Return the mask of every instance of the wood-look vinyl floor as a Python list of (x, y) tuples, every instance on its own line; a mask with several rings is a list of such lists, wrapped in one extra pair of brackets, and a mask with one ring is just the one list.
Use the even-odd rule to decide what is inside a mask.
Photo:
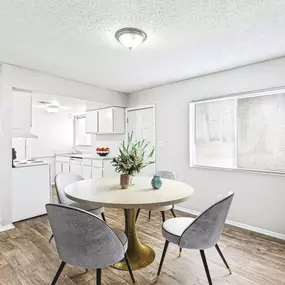
[[(253, 233), (231, 227), (226, 227), (219, 244), (221, 249), (233, 271), (232, 276), (228, 273), (215, 249), (206, 250), (206, 254), (214, 285), (224, 285), (228, 284), (237, 285), (280, 285), (285, 284), (285, 243), (281, 241), (272, 239)], [(0, 233), (0, 285), (39, 285), (50, 284), (60, 263), (55, 247), (54, 242), (48, 243), (51, 233), (47, 216), (43, 216), (15, 224), (15, 229)], [(161, 275), (156, 284), (175, 285), (204, 285), (208, 284), (199, 252), (194, 250), (184, 250), (182, 255), (179, 259), (177, 246), (170, 244)], [(147, 221), (147, 211), (141, 210), (137, 225), (141, 241), (152, 246), (156, 253), (156, 258), (153, 264), (146, 268), (134, 272), (137, 284), (141, 285), (154, 284), (160, 258), (162, 253), (164, 242), (161, 232), (161, 217), (160, 213), (153, 212), (151, 222)], [(84, 269), (67, 266), (57, 283), (63, 285), (96, 285), (95, 271), (89, 270), (86, 274)], [(118, 271), (110, 267), (103, 269), (102, 285), (115, 285), (132, 284), (127, 272)], [(107, 221), (111, 226), (123, 229), (124, 221), (123, 210), (105, 209)], [(176, 211), (179, 216), (187, 215)], [(170, 218), (172, 214), (168, 213), (166, 217)]]

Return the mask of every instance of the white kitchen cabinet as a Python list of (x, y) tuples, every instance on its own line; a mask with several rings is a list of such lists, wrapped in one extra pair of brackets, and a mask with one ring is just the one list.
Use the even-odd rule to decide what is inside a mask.
[(112, 177), (120, 175), (115, 171), (115, 167), (111, 164), (111, 161), (104, 161), (103, 173), (103, 177)]
[(91, 166), (87, 166), (83, 165), (82, 168), (82, 177), (85, 179), (91, 179), (92, 177), (92, 168)]
[(79, 159), (75, 158), (71, 158), (70, 161), (70, 169), (69, 171), (77, 174), (78, 175), (82, 176), (82, 159), (78, 158)]
[(20, 129), (28, 131), (31, 129), (32, 125), (32, 92), (27, 91), (23, 91), (13, 90), (13, 99), (12, 120), (12, 128), (15, 129)]
[(72, 172), (78, 175), (82, 176), (82, 169), (81, 165), (73, 164), (71, 162), (70, 167), (70, 172)]
[(67, 162), (62, 162), (62, 172), (70, 172), (70, 164)]
[(124, 108), (114, 107), (110, 107), (112, 108), (107, 108), (98, 110), (98, 124), (99, 128), (98, 130), (98, 134), (103, 133), (101, 134), (116, 133), (124, 133), (125, 131), (125, 110)]
[(102, 168), (92, 167), (92, 178), (94, 182), (95, 180), (103, 177), (103, 170)]
[(113, 108), (105, 108), (107, 109), (102, 109), (98, 111), (99, 123), (99, 133), (110, 133), (114, 132), (113, 113)]
[(12, 169), (12, 196), (11, 194), (12, 202), (12, 222), (14, 222), (30, 218), (41, 215), (46, 214), (45, 204), (50, 203), (51, 193), (50, 168), (51, 167), (47, 164), (43, 165), (24, 167), (17, 167)]
[(91, 110), (93, 111), (88, 111), (86, 114), (86, 133), (97, 133), (98, 131), (98, 111), (96, 110)]
[(55, 175), (56, 175), (61, 172), (62, 172), (62, 162), (58, 161), (56, 161), (55, 166)]
[(103, 177), (113, 177), (119, 175), (115, 172), (115, 168), (111, 164), (111, 160), (107, 159), (106, 160), (102, 159), (83, 158), (77, 157), (73, 157), (56, 155), (55, 160), (55, 170), (56, 174), (63, 172), (72, 172), (83, 177), (83, 179), (91, 179), (95, 180)]
[(48, 162), (48, 163), (50, 166), (50, 174), (52, 183), (54, 183), (54, 179), (56, 174), (55, 169), (55, 161), (54, 157), (32, 157), (35, 159), (42, 160)]
[(115, 133), (113, 134), (124, 133), (125, 131), (125, 109), (120, 107), (108, 107), (110, 108), (106, 108), (97, 110), (88, 111), (86, 114), (86, 133), (106, 134), (110, 134)]
[(56, 155), (55, 160), (55, 173), (56, 175), (61, 172), (69, 172), (70, 170), (70, 158), (66, 156), (62, 156)]

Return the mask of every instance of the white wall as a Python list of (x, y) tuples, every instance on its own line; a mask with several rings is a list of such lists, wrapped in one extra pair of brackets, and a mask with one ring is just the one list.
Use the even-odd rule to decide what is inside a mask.
[[(10, 191), (11, 187), (11, 179), (12, 155), (11, 150), (12, 146), (11, 137), (11, 123), (12, 93), (12, 89), (9, 87), (7, 74), (5, 70), (3, 65), (1, 66), (0, 81), (0, 186), (0, 217), (3, 225), (7, 225), (11, 223), (11, 195)], [(1, 226), (1, 220), (0, 221)]]
[(125, 140), (125, 134), (109, 134), (111, 135), (105, 134), (107, 135), (95, 135), (93, 136), (92, 145), (92, 149), (95, 150), (96, 150), (97, 147), (109, 147), (110, 149), (110, 151), (109, 156), (112, 157), (117, 155), (118, 154), (118, 150), (121, 143), (121, 142)]
[(285, 58), (279, 59), (218, 73), (181, 82), (134, 93), (129, 96), (128, 107), (152, 104), (156, 104), (156, 141), (164, 141), (164, 147), (157, 147), (157, 169), (170, 169), (177, 173), (179, 180), (187, 182), (195, 188), (195, 194), (182, 206), (200, 212), (217, 199), (218, 194), (225, 194), (229, 191), (235, 191), (236, 195), (229, 216), (231, 220), (276, 232), (285, 234), (285, 176), (234, 171), (198, 169), (189, 167), (189, 114), (188, 105), (189, 101), (217, 97), (236, 93), (281, 86), (285, 86)]
[(80, 83), (70, 80), (68, 80), (57, 77), (34, 71), (14, 66), (3, 64), (4, 67), (9, 77), (10, 83), (13, 87), (45, 93), (65, 96), (77, 98), (84, 100), (95, 101), (99, 103), (103, 103), (108, 104), (119, 106), (126, 106), (127, 102), (127, 96), (124, 94), (118, 92), (105, 89), (90, 85)]
[(29, 70), (5, 64), (2, 64), (2, 70), (0, 76), (0, 122), (2, 119), (2, 127), (0, 127), (0, 133), (3, 133), (0, 137), (0, 193), (0, 209), (2, 216), (2, 224), (5, 225), (11, 223), (11, 175), (12, 171), (11, 164), (11, 150), (12, 146), (11, 131), (12, 97), (12, 88), (15, 87), (23, 89), (41, 92), (49, 94), (54, 94), (71, 97), (108, 104), (120, 106), (126, 106), (127, 102), (127, 96), (123, 94), (116, 92), (99, 88), (94, 86), (82, 84), (80, 83)]
[(55, 114), (49, 113), (42, 109), (33, 108), (33, 125), (31, 131), (32, 133), (37, 135), (39, 139), (34, 139), (29, 142), (30, 149), (30, 153), (31, 157), (53, 156), (55, 152), (65, 152), (72, 151), (73, 143), (73, 117), (63, 112), (59, 112)]
[(17, 153), (17, 160), (40, 157), (49, 157), (54, 155), (54, 153), (67, 152), (71, 152), (73, 145), (73, 117), (66, 113), (61, 112), (57, 113), (49, 113), (42, 109), (37, 108), (33, 108), (33, 125), (30, 132), (38, 136), (38, 139), (27, 139), (27, 157), (25, 157), (25, 140), (20, 138), (12, 140), (12, 146), (16, 149)]

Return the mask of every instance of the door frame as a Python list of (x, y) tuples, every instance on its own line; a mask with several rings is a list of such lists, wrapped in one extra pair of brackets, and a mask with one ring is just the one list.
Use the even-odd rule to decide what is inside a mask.
[(153, 173), (155, 173), (156, 169), (156, 157), (157, 159), (156, 150), (156, 106), (155, 104), (152, 104), (148, 105), (142, 105), (134, 107), (130, 107), (125, 109), (125, 128), (126, 132), (125, 136), (127, 140), (128, 132), (128, 112), (130, 111), (134, 111), (146, 109), (152, 109), (153, 115), (153, 131), (154, 145), (155, 149), (154, 154), (155, 163), (153, 165)]

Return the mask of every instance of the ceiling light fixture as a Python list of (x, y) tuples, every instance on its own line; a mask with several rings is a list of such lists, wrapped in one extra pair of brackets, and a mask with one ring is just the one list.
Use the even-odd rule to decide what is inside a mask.
[(59, 106), (52, 105), (48, 105), (46, 109), (48, 113), (58, 113), (59, 111)]
[(147, 39), (147, 37), (146, 33), (139, 29), (135, 28), (124, 28), (119, 30), (118, 30), (115, 35), (115, 38), (126, 48), (130, 50), (137, 48), (140, 45)]
[(56, 100), (52, 100), (46, 107), (46, 109), (48, 113), (58, 113), (59, 111), (60, 105), (58, 101)]

